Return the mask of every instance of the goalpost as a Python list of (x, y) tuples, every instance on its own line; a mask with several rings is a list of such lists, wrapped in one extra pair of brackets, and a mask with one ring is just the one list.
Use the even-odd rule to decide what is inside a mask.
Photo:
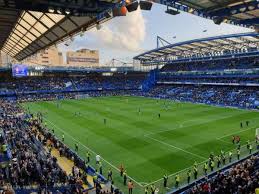
[(256, 129), (256, 134), (255, 134), (258, 141), (259, 141), (259, 128)]
[(79, 95), (75, 95), (75, 99), (81, 99), (90, 98), (89, 94), (77, 94)]

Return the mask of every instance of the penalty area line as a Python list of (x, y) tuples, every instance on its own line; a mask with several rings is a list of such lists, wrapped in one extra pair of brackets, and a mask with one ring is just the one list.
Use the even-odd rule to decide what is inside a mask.
[[(179, 171), (172, 174), (168, 175), (168, 178), (181, 173), (187, 170), (192, 168), (192, 166), (188, 167)], [(163, 178), (161, 178), (156, 180), (152, 182), (151, 182), (146, 185), (147, 186), (154, 184), (163, 180)], [(207, 161), (209, 160), (207, 159), (199, 163), (196, 164), (199, 165), (200, 165), (206, 162)]]
[[(201, 125), (216, 121), (232, 117), (234, 116), (232, 115), (228, 116), (221, 117), (214, 119), (210, 119), (204, 122), (197, 123), (195, 124), (185, 125), (183, 124), (195, 121), (199, 121), (201, 119), (193, 119), (185, 121), (184, 120), (181, 124), (180, 122), (177, 127), (174, 127), (170, 129), (158, 131), (156, 132), (147, 133), (145, 136), (148, 136), (162, 133), (176, 130), (187, 127), (191, 127), (199, 125)], [(234, 115), (238, 115), (237, 116), (241, 114), (241, 113), (237, 114)]]
[(220, 141), (227, 144), (231, 144), (231, 145), (233, 144), (229, 142), (221, 139), (220, 138), (216, 138), (216, 140)]
[[(172, 177), (173, 176), (181, 173), (187, 170), (192, 168), (192, 166), (190, 166), (177, 172), (173, 173), (169, 175), (168, 176), (168, 177)], [(149, 186), (158, 182), (162, 181), (164, 179), (162, 178), (156, 180), (152, 182), (151, 182), (144, 186)], [(208, 159), (205, 160), (197, 164), (198, 165), (204, 164), (207, 160), (208, 162)], [(228, 150), (233, 152), (237, 149), (230, 149), (232, 150)], [(243, 146), (240, 147), (242, 148), (247, 147), (245, 146), (247, 145), (243, 145)], [(218, 170), (215, 171), (213, 172), (216, 172)], [(217, 169), (219, 170), (221, 169)]]
[(217, 138), (215, 139), (220, 139), (234, 135), (240, 133), (253, 129), (255, 129), (255, 127), (251, 127), (246, 129), (241, 130), (231, 133), (225, 135)]
[[(75, 141), (77, 142), (88, 150), (92, 152), (93, 154), (98, 155), (97, 153), (90, 148), (86, 146), (82, 143), (70, 135), (70, 134), (63, 130), (45, 117), (44, 117), (46, 121), (47, 121), (52, 125), (65, 134)], [(105, 162), (113, 168), (117, 170), (119, 172), (121, 171), (115, 166), (106, 160), (102, 157), (102, 160)], [(132, 178), (133, 177), (127, 176), (141, 187), (143, 187), (143, 185), (139, 182)]]
[(149, 136), (144, 136), (146, 137), (161, 144), (166, 145), (166, 146), (174, 148), (184, 152), (188, 154), (190, 154), (194, 156), (198, 157), (202, 159), (208, 159), (204, 157), (194, 153), (188, 151), (183, 149), (176, 146), (174, 146), (172, 145), (159, 140), (151, 137)]

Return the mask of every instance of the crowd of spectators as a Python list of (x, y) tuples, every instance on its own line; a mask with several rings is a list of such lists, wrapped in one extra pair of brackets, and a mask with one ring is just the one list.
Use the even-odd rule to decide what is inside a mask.
[(164, 71), (191, 71), (214, 70), (233, 69), (246, 69), (259, 68), (259, 64), (258, 57), (251, 57), (247, 58), (238, 58), (230, 59), (232, 58), (226, 59), (211, 60), (201, 61), (190, 61), (186, 62), (170, 63), (164, 66), (161, 70)]
[(184, 193), (189, 194), (221, 194), (225, 193), (234, 194), (251, 194), (255, 193), (256, 189), (259, 189), (259, 155), (258, 155), (250, 157), (241, 163), (239, 163), (231, 168), (224, 172), (218, 172), (216, 176), (200, 184), (196, 185), (188, 191)]
[[(145, 94), (146, 96), (172, 99), (182, 101), (188, 101), (200, 103), (213, 104), (225, 106), (232, 106), (246, 108), (259, 108), (259, 91), (258, 93), (259, 79), (258, 74), (254, 71), (249, 71), (254, 68), (259, 68), (259, 62), (257, 57), (249, 57), (247, 58), (234, 58), (213, 60), (201, 61), (195, 61), (181, 62), (172, 64), (168, 64), (163, 67), (158, 75), (157, 83), (149, 92)], [(230, 69), (239, 69), (240, 72), (228, 73)], [(246, 74), (242, 74), (242, 69), (246, 69)], [(214, 70), (219, 70), (219, 72), (215, 72)], [(198, 71), (196, 72), (190, 72), (192, 71)]]
[[(8, 149), (11, 150), (11, 159), (9, 162), (1, 163), (0, 170), (0, 190), (14, 194), (14, 190), (26, 188), (32, 188), (36, 187), (40, 188), (39, 192), (45, 188), (63, 188), (63, 191), (58, 193), (63, 193), (67, 194), (72, 193), (83, 193), (84, 189), (82, 184), (87, 184), (87, 173), (90, 168), (76, 153), (71, 150), (58, 140), (42, 126), (39, 117), (36, 118), (32, 115), (25, 114), (23, 110), (15, 103), (6, 102), (1, 100), (0, 102), (1, 106), (0, 111), (0, 129), (2, 129), (3, 137), (1, 134), (1, 145), (8, 145)], [(44, 148), (53, 146), (59, 150), (62, 157), (66, 157), (74, 161), (75, 166), (72, 168), (75, 169), (81, 168), (86, 170), (78, 173), (68, 174), (60, 168), (55, 157), (54, 157)]]
[(232, 84), (241, 84), (239, 85), (245, 84), (258, 84), (259, 87), (259, 76), (257, 77), (227, 77), (209, 76), (204, 77), (202, 76), (160, 76), (158, 81), (161, 82), (170, 82), (187, 83), (185, 82), (203, 84), (210, 83), (214, 83), (218, 84), (218, 83), (227, 85)]
[(210, 85), (212, 86), (204, 85), (183, 85), (185, 84), (169, 85), (162, 84), (154, 87), (145, 95), (151, 97), (173, 99), (171, 100), (187, 101), (199, 103), (213, 104), (225, 106), (230, 106), (246, 108), (257, 108), (257, 103), (259, 99), (259, 92), (257, 87), (252, 87), (230, 86), (216, 86)]
[(16, 78), (11, 79), (7, 79), (0, 81), (0, 92), (8, 92), (13, 91), (17, 92), (17, 93), (26, 91), (49, 90), (59, 90), (67, 88), (66, 83), (68, 83), (70, 81), (68, 77), (32, 77), (28, 78), (24, 78), (14, 79)]
[(98, 90), (94, 91), (76, 92), (56, 93), (40, 93), (21, 95), (17, 95), (15, 99), (16, 100), (19, 102), (36, 101), (36, 100), (47, 101), (55, 100), (68, 99), (76, 99), (92, 97), (112, 96), (116, 96), (131, 95), (136, 96), (145, 95), (139, 90)]
[[(147, 92), (141, 91), (141, 85), (144, 79), (144, 76), (128, 77), (125, 75), (119, 77), (107, 77), (103, 76), (91, 77), (86, 76), (72, 77), (67, 76), (63, 77), (36, 77), (21, 79), (23, 80), (16, 79), (0, 82), (0, 92), (15, 92), (16, 94), (13, 98), (19, 102), (41, 100), (54, 100), (66, 98), (73, 99), (81, 95), (91, 97), (125, 95), (143, 96), (201, 103), (214, 104), (226, 106), (233, 106), (245, 108), (258, 108), (255, 102), (259, 102), (259, 94), (258, 87), (233, 86), (199, 85), (201, 83), (259, 83), (258, 78), (224, 78), (210, 77), (206, 78), (180, 77), (160, 77), (159, 82), (192, 82), (195, 84), (157, 84)], [(33, 115), (26, 115), (16, 102), (9, 102), (0, 100), (0, 128), (4, 133), (5, 139), (1, 137), (0, 142), (7, 144), (11, 150), (12, 160), (8, 165), (1, 166), (0, 171), (0, 189), (3, 188), (9, 192), (14, 194), (14, 189), (30, 186), (49, 187), (66, 186), (64, 193), (82, 193), (84, 189), (82, 185), (87, 182), (87, 170), (89, 167), (79, 156), (60, 141), (51, 133), (45, 130), (38, 119), (32, 119)], [(259, 171), (254, 172), (254, 168), (259, 165), (259, 157), (257, 156), (249, 159), (242, 163), (235, 166), (228, 171), (223, 173), (218, 173), (216, 177), (194, 187), (189, 192), (189, 194), (204, 193), (211, 193), (215, 194), (226, 193), (240, 193), (251, 194), (258, 186), (258, 181)], [(73, 169), (73, 173), (69, 175), (61, 169), (57, 163), (57, 159), (44, 149), (50, 142), (59, 152), (61, 157), (65, 157), (74, 161), (75, 165), (74, 169), (86, 169), (86, 173)], [(199, 67), (195, 65), (189, 68), (189, 62), (184, 69), (189, 70), (193, 68), (197, 70)], [(257, 65), (256, 59), (250, 59), (249, 64), (253, 66)], [(99, 181), (96, 187), (99, 193), (109, 193), (109, 191), (103, 191), (99, 190)], [(234, 60), (231, 67), (240, 67), (238, 62)], [(211, 65), (212, 69), (217, 66), (219, 62)], [(177, 71), (177, 69), (167, 69), (165, 66), (164, 70)], [(43, 90), (53, 91), (55, 92), (38, 92)], [(31, 93), (24, 93), (24, 91), (31, 91)], [(121, 193), (117, 189), (116, 193)]]
[(3, 131), (5, 135), (5, 139), (12, 153), (12, 161), (8, 165), (1, 167), (1, 182), (6, 181), (15, 187), (23, 187), (31, 185), (38, 185), (43, 186), (47, 185), (52, 186), (57, 183), (65, 183), (67, 178), (65, 172), (61, 170), (57, 164), (56, 159), (47, 154), (39, 147), (40, 143), (38, 139), (29, 122), (25, 121), (23, 117), (24, 115), (21, 109), (16, 105), (10, 103), (6, 103), (1, 100), (1, 108), (0, 127)]
[[(11, 78), (4, 81), (0, 81), (0, 93), (3, 98), (12, 98), (19, 101), (33, 101), (37, 99), (46, 100), (53, 100), (65, 98), (76, 98), (81, 95), (96, 97), (100, 96), (115, 95), (139, 95), (143, 96), (169, 98), (176, 100), (189, 101), (201, 103), (215, 104), (227, 106), (233, 106), (247, 108), (258, 108), (259, 100), (257, 86), (251, 86), (251, 84), (259, 84), (259, 80), (258, 76), (234, 76), (234, 75), (222, 77), (205, 74), (201, 76), (188, 75), (182, 76), (173, 75), (167, 73), (180, 70), (184, 70), (185, 62), (178, 65), (167, 65), (160, 71), (165, 71), (159, 74), (156, 85), (149, 90), (142, 90), (143, 82), (148, 80), (146, 74), (131, 73), (127, 74), (119, 73), (112, 76), (107, 76), (97, 73), (92, 73), (81, 75), (68, 75), (62, 74), (54, 76), (50, 74), (41, 77)], [(248, 65), (258, 66), (258, 62), (256, 58), (251, 57), (246, 60), (235, 59), (215, 60), (210, 64), (202, 64), (206, 62), (188, 62), (188, 67), (186, 70), (196, 69), (201, 66), (209, 69), (212, 67), (218, 68), (218, 65), (223, 68), (228, 68), (227, 64), (238, 65), (244, 64)], [(171, 85), (163, 85), (162, 82), (172, 82)], [(5, 92), (13, 92), (10, 94), (5, 94)], [(248, 84), (252, 87), (244, 87)], [(241, 86), (232, 86), (238, 84)]]
[(48, 76), (36, 77), (16, 78), (12, 78), (8, 79), (0, 80), (0, 94), (3, 94), (12, 92), (18, 94), (37, 92), (49, 91), (58, 92), (70, 91), (95, 90), (100, 90), (105, 89), (103, 90), (134, 89), (139, 89), (145, 77), (141, 75), (139, 76), (128, 76), (123, 74), (123, 76), (103, 76), (99, 75), (95, 76), (91, 75), (77, 76)]
[[(88, 97), (132, 95), (137, 96), (145, 96), (159, 98), (166, 98), (174, 100), (184, 101), (188, 101), (200, 103), (213, 104), (227, 106), (232, 106), (246, 108), (257, 108), (259, 103), (259, 96), (258, 87), (254, 86), (235, 86), (230, 84), (242, 83), (245, 80), (250, 83), (258, 84), (259, 83), (257, 78), (246, 79), (240, 78), (232, 79), (234, 78), (227, 78), (223, 79), (217, 78), (191, 78), (186, 80), (186, 78), (173, 78), (168, 80), (165, 78), (163, 78), (153, 87), (148, 91), (143, 91), (137, 87), (130, 89), (100, 89), (81, 91), (73, 91), (51, 92), (42, 93), (40, 92), (35, 93), (17, 94), (11, 97), (9, 96), (3, 96), (3, 98), (14, 98), (14, 100), (18, 100), (19, 102), (41, 100), (48, 100), (71, 99), (77, 99), (81, 96)], [(161, 84), (165, 81), (172, 82), (170, 85), (166, 84)]]
[(106, 89), (136, 89), (140, 87), (144, 77), (140, 77), (134, 78), (136, 77), (119, 76), (115, 76), (107, 77), (103, 76), (101, 77), (86, 77), (74, 79), (73, 82), (74, 82), (77, 89), (82, 89), (95, 90), (99, 88)]

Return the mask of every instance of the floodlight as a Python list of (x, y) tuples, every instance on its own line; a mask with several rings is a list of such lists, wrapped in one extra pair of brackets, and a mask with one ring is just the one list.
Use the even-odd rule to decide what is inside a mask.
[(68, 16), (71, 12), (70, 9), (66, 8), (65, 11), (65, 12)]
[(99, 22), (96, 24), (96, 29), (99, 30), (100, 30), (102, 26), (101, 26)]
[(232, 16), (233, 15), (237, 13), (237, 11), (238, 10), (234, 9), (232, 10), (231, 11)]
[(248, 7), (249, 10), (254, 10), (255, 8), (255, 6), (251, 6), (253, 5), (249, 6)]
[(218, 25), (220, 25), (223, 21), (224, 19), (220, 17), (214, 17), (213, 20), (214, 23)]
[(171, 15), (177, 15), (181, 13), (178, 11), (178, 10), (170, 8), (166, 8), (168, 9), (164, 12)]
[(247, 8), (246, 7), (242, 7), (238, 10), (241, 12), (245, 12)]
[(55, 12), (55, 9), (53, 7), (49, 7), (48, 10), (48, 12), (53, 13)]
[(140, 4), (140, 8), (141, 10), (145, 10), (150, 11), (152, 7), (153, 3), (149, 1), (145, 1), (141, 0), (139, 4)]
[(57, 11), (58, 14), (63, 14), (62, 11), (62, 9), (60, 8), (58, 8)]
[(132, 12), (137, 10), (138, 9), (138, 5), (139, 5), (138, 1), (135, 1), (127, 5), (126, 6), (126, 7), (128, 11), (128, 12)]

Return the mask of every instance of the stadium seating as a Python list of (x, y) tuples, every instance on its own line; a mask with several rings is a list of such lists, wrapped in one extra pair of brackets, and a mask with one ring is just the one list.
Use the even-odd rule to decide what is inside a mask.
[[(85, 178), (85, 173), (94, 176), (95, 170), (89, 166), (75, 153), (58, 140), (50, 133), (45, 130), (40, 123), (39, 119), (32, 115), (25, 114), (23, 110), (15, 103), (11, 103), (1, 100), (0, 123), (1, 134), (0, 145), (6, 144), (10, 147), (11, 153), (11, 161), (3, 161), (1, 156), (0, 181), (0, 191), (7, 193), (20, 193), (22, 194), (35, 192), (40, 193), (43, 191), (55, 193), (81, 193), (84, 191), (83, 184), (88, 184)], [(75, 167), (76, 168), (86, 169), (84, 173), (74, 173), (77, 171), (74, 171), (69, 175), (61, 169), (57, 162), (57, 159), (50, 154), (46, 149), (48, 141), (53, 142), (54, 147), (59, 150), (60, 154), (74, 161)], [(98, 183), (106, 181), (104, 177), (98, 174)]]
[(55, 76), (31, 77), (16, 79), (14, 78), (4, 79), (0, 81), (0, 93), (4, 94), (10, 92), (23, 93), (27, 93), (43, 91), (70, 91), (79, 90), (77, 91), (84, 90), (100, 90), (105, 89), (103, 90), (134, 89), (139, 89), (144, 78), (143, 76), (129, 76), (125, 75), (121, 76), (115, 76), (107, 77), (95, 74), (89, 76), (85, 75), (86, 76), (59, 76), (61, 75)]
[[(259, 76), (254, 69), (258, 68), (258, 58), (251, 57), (244, 60), (236, 59), (230, 59), (201, 62), (182, 62), (166, 65), (160, 70), (153, 70), (147, 74), (131, 73), (117, 73), (111, 76), (105, 76), (99, 73), (74, 74), (60, 73), (46, 73), (42, 76), (36, 77), (15, 78), (5, 75), (0, 77), (0, 95), (1, 99), (0, 120), (0, 145), (7, 145), (7, 151), (0, 152), (0, 163), (5, 164), (0, 170), (0, 182), (4, 185), (2, 189), (17, 193), (40, 192), (45, 189), (54, 193), (79, 193), (85, 190), (82, 186), (84, 177), (66, 174), (57, 163), (57, 159), (46, 151), (47, 141), (52, 142), (55, 149), (59, 150), (62, 156), (74, 161), (77, 167), (84, 170), (88, 175), (94, 175), (95, 170), (85, 164), (83, 159), (48, 132), (44, 128), (33, 116), (25, 114), (15, 101), (20, 102), (42, 100), (54, 100), (66, 98), (73, 99), (79, 96), (90, 96), (94, 97), (103, 96), (129, 95), (168, 99), (225, 106), (230, 106), (251, 109), (257, 109), (259, 105)], [(189, 188), (184, 192), (189, 194), (204, 193), (251, 193), (258, 185), (258, 156), (254, 156), (233, 167), (228, 170), (218, 174), (209, 179)], [(105, 178), (98, 175), (100, 181), (105, 183)], [(243, 70), (230, 72), (229, 69), (241, 69)], [(250, 72), (244, 75), (243, 71)]]
[(244, 85), (251, 84), (258, 84), (259, 82), (259, 76), (257, 77), (219, 77), (209, 76), (205, 77), (201, 76), (196, 77), (190, 76), (171, 76), (173, 77), (168, 76), (162, 77), (160, 76), (159, 82), (165, 82), (184, 83), (203, 84), (209, 84), (207, 83), (215, 84), (215, 85), (220, 83), (225, 85), (238, 84), (242, 85), (243, 83)]
[(259, 67), (258, 58), (254, 57), (247, 58), (234, 58), (214, 60), (200, 61), (178, 62), (166, 64), (159, 72), (156, 86), (149, 91), (146, 95), (152, 97), (167, 98), (175, 100), (186, 101), (197, 103), (202, 103), (226, 106), (232, 106), (242, 108), (251, 108), (255, 109), (259, 107), (259, 95), (258, 91), (259, 83), (259, 76), (257, 70)]
[(233, 58), (213, 60), (199, 61), (178, 62), (174, 62), (169, 63), (162, 68), (161, 71), (189, 71), (214, 70), (233, 69), (246, 69), (259, 68), (258, 61), (258, 57), (248, 57), (250, 58), (240, 59), (239, 58), (231, 59)]
[(215, 194), (228, 193), (244, 193), (249, 194), (255, 192), (256, 188), (259, 188), (259, 154), (251, 157), (243, 161), (224, 171), (218, 173), (214, 176), (194, 186), (190, 189), (182, 193), (189, 194), (211, 193)]
[(158, 85), (152, 89), (147, 95), (150, 97), (163, 98), (168, 98), (174, 100), (187, 101), (201, 103), (212, 104), (226, 106), (231, 106), (245, 108), (257, 108), (257, 102), (259, 98), (259, 94), (256, 87), (251, 87), (229, 86), (216, 86), (186, 85)]

